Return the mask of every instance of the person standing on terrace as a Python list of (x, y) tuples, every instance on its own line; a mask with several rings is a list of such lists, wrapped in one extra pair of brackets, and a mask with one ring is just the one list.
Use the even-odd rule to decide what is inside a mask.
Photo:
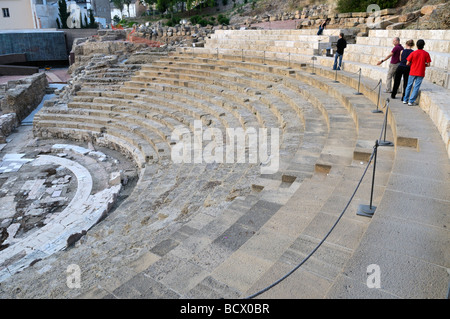
[[(344, 35), (345, 34), (341, 33), (339, 34), (339, 38), (337, 42), (337, 48), (334, 61), (333, 70), (341, 70), (342, 60), (344, 52), (345, 47), (346, 49), (347, 43), (345, 39), (344, 40)], [(338, 65), (338, 61), (339, 59), (339, 63)]]
[(410, 67), (410, 71), (408, 81), (408, 83), (403, 101), (404, 104), (408, 103), (409, 107), (413, 105), (418, 96), (419, 90), (424, 77), (425, 77), (425, 69), (431, 65), (431, 59), (429, 53), (423, 49), (425, 45), (425, 41), (421, 39), (418, 40), (416, 45), (418, 50), (415, 51), (410, 54), (407, 59), (407, 63)]
[(317, 35), (322, 35), (323, 31), (324, 30), (326, 26), (331, 20), (330, 18), (327, 18), (325, 21), (320, 24), (319, 29), (317, 33)]
[(392, 93), (392, 78), (393, 78), (397, 68), (400, 63), (400, 52), (404, 49), (402, 45), (400, 44), (400, 40), (397, 36), (393, 38), (393, 43), (394, 47), (387, 57), (381, 60), (377, 63), (377, 65), (381, 65), (381, 64), (389, 59), (391, 59), (387, 76), (386, 88), (385, 93)]
[(395, 99), (396, 94), (397, 94), (400, 83), (403, 77), (402, 101), (404, 98), (405, 94), (409, 76), (410, 68), (407, 64), (407, 57), (413, 52), (412, 48), (415, 45), (414, 40), (408, 40), (405, 45), (405, 49), (400, 54), (401, 58), (399, 66), (397, 68), (394, 79), (394, 83), (393, 90), (391, 94), (391, 98)]

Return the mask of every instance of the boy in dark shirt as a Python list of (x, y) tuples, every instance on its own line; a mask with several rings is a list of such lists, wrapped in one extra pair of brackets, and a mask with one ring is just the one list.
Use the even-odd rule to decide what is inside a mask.
[[(336, 52), (334, 61), (333, 70), (341, 70), (342, 60), (344, 52), (345, 47), (346, 49), (347, 44), (345, 39), (344, 38), (344, 34), (342, 33), (340, 33), (339, 38), (337, 42), (337, 50)], [(338, 61), (339, 58), (339, 65), (337, 65)]]
[(391, 94), (391, 98), (395, 99), (402, 77), (403, 79), (402, 101), (403, 101), (405, 94), (409, 76), (410, 68), (407, 64), (407, 59), (409, 55), (413, 52), (412, 47), (415, 45), (413, 39), (406, 41), (405, 47), (400, 54), (400, 63), (397, 68), (394, 79), (394, 83), (393, 90)]

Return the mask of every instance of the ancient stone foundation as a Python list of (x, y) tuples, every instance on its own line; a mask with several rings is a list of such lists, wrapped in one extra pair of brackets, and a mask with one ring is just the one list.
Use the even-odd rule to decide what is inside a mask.
[(27, 116), (37, 107), (45, 94), (45, 89), (48, 85), (48, 81), (46, 77), (45, 73), (39, 73), (21, 80), (13, 81), (8, 82), (6, 91), (4, 97), (0, 101), (0, 108), (3, 113), (15, 113), (19, 121), (23, 120)]

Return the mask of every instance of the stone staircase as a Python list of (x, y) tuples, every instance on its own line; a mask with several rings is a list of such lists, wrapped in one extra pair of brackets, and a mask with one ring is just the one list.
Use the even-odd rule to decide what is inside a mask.
[[(419, 105), (430, 117), (439, 131), (447, 149), (450, 150), (449, 109), (446, 102), (450, 81), (448, 69), (449, 56), (448, 49), (450, 34), (449, 30), (369, 30), (369, 37), (356, 37), (356, 44), (348, 44), (343, 61), (343, 70), (353, 73), (359, 73), (363, 76), (377, 81), (381, 79), (385, 84), (388, 67), (388, 62), (377, 67), (376, 63), (388, 54), (392, 49), (392, 38), (396, 36), (400, 37), (402, 43), (409, 39), (417, 40), (421, 38), (426, 42), (425, 48), (430, 54), (433, 61), (431, 67), (427, 69), (425, 80), (422, 85), (418, 101)], [(271, 43), (264, 49), (261, 45), (253, 50), (247, 50), (247, 47), (240, 48), (237, 41), (235, 46), (231, 49), (216, 48), (206, 42), (206, 46), (212, 54), (233, 54), (240, 57), (250, 56), (263, 58), (260, 60), (263, 64), (266, 58), (279, 59), (294, 62), (302, 62), (331, 68), (334, 61), (333, 57), (324, 56), (323, 51), (318, 56), (313, 56), (308, 52), (279, 50), (275, 52), (269, 50)], [(256, 30), (234, 31), (228, 30), (217, 33), (216, 38), (223, 38), (238, 37), (241, 33), (243, 38), (248, 38), (251, 32), (267, 33), (269, 38), (272, 34), (298, 36), (306, 37), (313, 42), (320, 37), (314, 35), (314, 30), (306, 29), (304, 30)], [(349, 36), (353, 35), (351, 29), (329, 29), (324, 31), (324, 36), (331, 38), (341, 32)], [(190, 52), (201, 52), (201, 48), (183, 50)], [(255, 33), (255, 38), (265, 38)], [(233, 32), (237, 35), (232, 36)]]
[[(83, 243), (67, 252), (56, 253), (53, 258), (44, 260), (14, 276), (14, 281), (2, 282), (1, 291), (13, 297), (33, 296), (95, 298), (238, 298), (252, 294), (286, 274), (319, 243), (338, 218), (342, 218), (336, 228), (317, 252), (293, 275), (263, 295), (262, 298), (371, 298), (444, 298), (448, 282), (448, 260), (443, 253), (448, 236), (449, 172), (447, 150), (430, 118), (418, 108), (407, 108), (397, 101), (391, 101), (386, 139), (394, 142), (394, 147), (379, 147), (373, 201), (377, 209), (372, 219), (356, 215), (358, 204), (368, 204), (371, 189), (372, 169), (360, 181), (381, 131), (384, 114), (371, 112), (377, 107), (376, 79), (364, 76), (357, 96), (358, 76), (355, 72), (334, 72), (323, 66), (324, 56), (313, 69), (310, 64), (312, 51), (292, 52), (288, 40), (293, 31), (259, 31), (267, 44), (255, 44), (273, 54), (264, 55), (255, 50), (240, 48), (249, 40), (247, 31), (222, 32), (237, 39), (230, 48), (223, 48), (227, 42), (207, 42), (205, 48), (186, 48), (143, 67), (117, 90), (84, 86), (66, 107), (44, 107), (36, 117), (34, 131), (40, 137), (74, 139), (112, 147), (129, 155), (140, 169), (140, 178), (132, 194), (108, 217), (89, 231)], [(279, 170), (271, 175), (262, 173), (263, 162), (174, 163), (170, 156), (175, 144), (171, 138), (175, 128), (184, 127), (195, 133), (197, 120), (202, 124), (201, 129), (268, 129), (279, 129)], [(65, 266), (79, 264), (83, 272), (83, 288), (75, 291), (65, 288)], [(378, 263), (382, 270), (382, 289), (372, 290), (367, 287), (367, 265)], [(54, 286), (43, 291), (36, 288), (37, 283), (52, 282)], [(386, 96), (382, 96), (379, 108), (385, 112)], [(310, 34), (299, 34), (299, 38), (308, 41)], [(22, 292), (10, 292), (18, 285), (22, 285)], [(246, 159), (250, 154), (250, 145), (245, 151)]]

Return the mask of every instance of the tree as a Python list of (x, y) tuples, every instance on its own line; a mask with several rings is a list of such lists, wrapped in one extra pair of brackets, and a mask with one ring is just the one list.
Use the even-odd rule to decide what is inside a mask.
[(171, 3), (171, 0), (157, 0), (157, 8), (160, 13), (165, 13), (168, 9)]
[(124, 4), (127, 5), (128, 17), (130, 17), (130, 7), (132, 0), (123, 0)]
[(80, 10), (80, 17), (79, 15), (80, 24), (80, 28), (84, 28), (88, 25), (84, 24), (83, 23), (82, 14)]
[(89, 27), (89, 24), (87, 15), (84, 15), (84, 27), (87, 28)]
[(124, 0), (114, 0), (112, 1), (115, 7), (120, 10), (120, 18), (124, 17), (122, 16), (122, 12), (124, 8)]
[(70, 16), (70, 13), (68, 13), (66, 1), (64, 0), (58, 0), (59, 22), (57, 18), (58, 29), (59, 28), (64, 29), (68, 29), (67, 21)]
[(366, 12), (369, 5), (373, 4), (378, 5), (381, 9), (390, 8), (394, 8), (397, 4), (398, 0), (361, 0), (363, 1), (357, 0), (338, 0), (337, 6), (337, 10), (342, 13), (351, 12)]
[(91, 28), (97, 28), (98, 26), (97, 22), (95, 22), (95, 18), (93, 12), (93, 10), (91, 9), (89, 9), (89, 23), (88, 27)]

